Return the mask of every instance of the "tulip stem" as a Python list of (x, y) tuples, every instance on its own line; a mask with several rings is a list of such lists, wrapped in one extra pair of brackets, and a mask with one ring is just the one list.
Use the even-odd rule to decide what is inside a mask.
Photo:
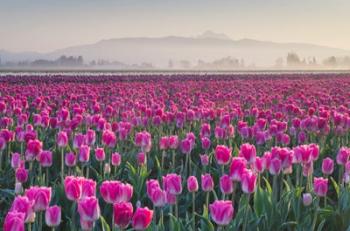
[(278, 185), (277, 187), (278, 181), (277, 183), (278, 179), (278, 175), (274, 175), (273, 178), (273, 202), (275, 203), (277, 202), (278, 190)]
[(317, 198), (316, 201), (316, 205), (315, 212), (312, 224), (312, 229), (310, 230), (315, 230), (315, 228), (317, 220), (319, 205), (319, 198)]
[(64, 150), (65, 149), (61, 148), (61, 181), (62, 185), (64, 181)]
[(2, 156), (3, 152), (1, 150), (0, 152), (0, 171), (2, 171), (2, 164), (3, 154)]
[(245, 214), (243, 226), (242, 231), (246, 231), (248, 220), (248, 212), (249, 206), (250, 194), (247, 194), (247, 202), (245, 210)]
[(206, 207), (208, 210), (209, 198), (209, 192), (207, 192), (206, 195)]
[(49, 169), (50, 168), (46, 167), (46, 185), (49, 186)]
[(176, 197), (175, 202), (175, 217), (178, 218), (178, 199), (176, 195), (175, 199)]
[(31, 223), (28, 223), (27, 226), (27, 230), (30, 231), (31, 231)]
[(193, 222), (192, 220), (193, 227), (193, 231), (195, 230), (195, 192), (193, 192), (192, 195), (192, 208)]
[(173, 150), (172, 153), (172, 162), (174, 172), (176, 168), (175, 161), (176, 161), (175, 158), (175, 153), (176, 155), (175, 150)]

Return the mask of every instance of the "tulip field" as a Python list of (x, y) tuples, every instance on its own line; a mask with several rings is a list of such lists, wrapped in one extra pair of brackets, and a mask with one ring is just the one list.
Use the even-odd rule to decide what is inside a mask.
[(121, 74), (66, 74), (0, 75), (0, 224), (3, 231), (42, 230), (94, 230), (103, 231), (130, 230), (204, 230), (229, 230), (258, 231), (284, 230), (288, 231), (323, 230), (350, 230), (350, 73), (317, 73), (193, 74), (189, 73)]

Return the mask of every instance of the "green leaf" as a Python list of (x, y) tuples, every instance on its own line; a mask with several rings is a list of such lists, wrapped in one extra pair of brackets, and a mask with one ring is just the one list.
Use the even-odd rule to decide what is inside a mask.
[(325, 223), (326, 222), (325, 218), (324, 220), (322, 220), (317, 229), (317, 231), (322, 231)]
[(340, 190), (339, 191), (339, 186), (336, 181), (335, 181), (333, 177), (330, 177), (331, 180), (334, 188), (337, 194), (338, 199), (339, 198), (339, 194)]
[(103, 216), (100, 216), (101, 227), (103, 231), (110, 231), (110, 228), (108, 224)]
[(263, 178), (263, 179), (266, 185), (266, 187), (269, 193), (272, 193), (272, 189), (270, 184), (268, 180), (264, 177)]

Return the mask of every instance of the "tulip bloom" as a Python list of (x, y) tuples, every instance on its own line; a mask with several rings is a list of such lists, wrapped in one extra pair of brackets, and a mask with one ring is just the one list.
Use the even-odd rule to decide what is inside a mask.
[(174, 195), (178, 195), (181, 194), (182, 190), (182, 181), (181, 176), (173, 173), (172, 174), (168, 174), (165, 176), (163, 176), (163, 189), (169, 193)]
[(224, 145), (218, 145), (215, 150), (215, 156), (216, 160), (219, 165), (224, 165), (228, 164), (231, 158), (231, 149), (230, 149)]
[(64, 185), (65, 191), (66, 196), (69, 200), (76, 201), (81, 198), (82, 192), (82, 178), (78, 177), (71, 176), (67, 176), (64, 181)]
[(96, 160), (100, 162), (105, 160), (105, 152), (103, 148), (96, 148), (95, 151), (95, 156)]
[(12, 211), (8, 212), (5, 218), (3, 228), (4, 231), (25, 231), (24, 222), (25, 224), (25, 213), (16, 211)]
[(243, 174), (241, 184), (242, 182), (242, 191), (245, 193), (249, 194), (254, 192), (256, 188), (257, 178), (256, 174), (254, 174), (251, 170), (247, 170), (247, 168)]
[(123, 202), (119, 203), (115, 203), (113, 206), (113, 211), (114, 223), (118, 228), (122, 229), (126, 229), (130, 223), (131, 220), (133, 216), (133, 207), (131, 203), (129, 202)]
[(39, 154), (38, 158), (40, 163), (42, 167), (49, 167), (51, 166), (53, 161), (52, 158), (52, 152), (50, 151), (43, 151)]
[(231, 194), (233, 191), (233, 182), (228, 175), (224, 174), (226, 175), (221, 176), (220, 179), (220, 189), (223, 194), (228, 195), (226, 194)]
[(81, 145), (79, 149), (79, 161), (82, 162), (88, 162), (90, 157), (90, 147), (86, 145)]
[(231, 179), (234, 181), (241, 181), (242, 177), (242, 173), (243, 174), (246, 167), (246, 160), (243, 158), (239, 157), (235, 157), (233, 158), (232, 159), (229, 174)]
[(312, 201), (312, 195), (309, 193), (304, 193), (303, 196), (303, 202), (304, 206), (308, 206), (311, 205)]
[(232, 201), (228, 200), (216, 200), (215, 202), (209, 205), (210, 216), (215, 223), (221, 226), (225, 226), (229, 224), (232, 220), (233, 219), (234, 209), (232, 203)]
[(187, 188), (189, 192), (197, 192), (198, 190), (198, 186), (199, 188), (197, 178), (194, 176), (190, 176), (189, 178), (188, 176), (187, 183)]
[(201, 155), (200, 154), (200, 158), (202, 166), (207, 166), (209, 163), (209, 156), (205, 154)]
[(246, 143), (241, 145), (239, 153), (239, 156), (244, 158), (246, 159), (248, 163), (253, 163), (255, 161), (256, 155), (256, 150), (255, 146), (248, 143)]
[(169, 136), (169, 148), (172, 149), (177, 149), (179, 144), (178, 136)]
[(47, 209), (49, 206), (49, 205), (51, 198), (52, 191), (50, 187), (41, 187), (33, 186), (31, 187), (25, 191), (25, 196), (27, 196), (29, 200), (33, 202), (33, 209), (35, 212), (39, 211), (43, 211)]
[(333, 173), (334, 169), (334, 162), (331, 158), (327, 157), (328, 158), (323, 159), (322, 166), (322, 173), (326, 175), (331, 175)]
[(203, 191), (208, 192), (212, 191), (214, 187), (214, 184), (212, 176), (210, 174), (206, 174), (201, 176), (201, 186)]
[(133, 187), (129, 184), (125, 184), (119, 181), (103, 181), (100, 187), (100, 193), (105, 202), (110, 204), (130, 201), (131, 198), (133, 194)]
[(121, 155), (118, 153), (113, 153), (111, 157), (111, 164), (116, 167), (120, 165), (121, 163)]
[(141, 152), (137, 154), (137, 161), (138, 165), (142, 166), (146, 164), (147, 163), (146, 160), (147, 162), (146, 154), (143, 152)]
[(319, 178), (315, 177), (314, 178), (314, 184), (313, 182), (314, 190), (315, 194), (320, 197), (325, 197), (327, 193), (328, 189), (328, 179), (327, 179), (320, 177)]
[(54, 205), (56, 206), (52, 206), (46, 209), (45, 216), (45, 221), (47, 226), (52, 227), (58, 227), (61, 222), (61, 207)]
[(116, 136), (114, 132), (109, 130), (104, 130), (102, 136), (102, 143), (110, 148), (113, 148), (115, 146), (116, 142), (117, 141)]
[(42, 146), (43, 146), (42, 142), (36, 139), (34, 140), (32, 140), (28, 141), (27, 146), (26, 152), (25, 155), (27, 161), (32, 161), (42, 150)]
[(345, 165), (348, 160), (349, 160), (350, 154), (350, 149), (346, 147), (342, 147), (338, 152), (336, 158), (337, 164), (341, 165)]
[(78, 201), (78, 211), (81, 220), (93, 222), (97, 220), (100, 216), (100, 209), (97, 198), (95, 197), (85, 197)]
[(16, 180), (21, 183), (25, 183), (28, 179), (28, 170), (24, 169), (26, 168), (21, 167), (17, 169), (15, 173)]
[(57, 141), (56, 139), (57, 145), (58, 147), (63, 148), (67, 146), (68, 144), (68, 137), (66, 132), (64, 131), (60, 131), (57, 135)]
[(70, 153), (65, 154), (65, 165), (69, 166), (67, 167), (72, 167), (76, 165), (76, 155), (72, 152), (68, 152)]
[(147, 207), (143, 208), (139, 208), (141, 207), (137, 208), (134, 215), (133, 216), (132, 221), (132, 225), (135, 230), (143, 230), (147, 229), (151, 222), (153, 217), (153, 210), (148, 209)]

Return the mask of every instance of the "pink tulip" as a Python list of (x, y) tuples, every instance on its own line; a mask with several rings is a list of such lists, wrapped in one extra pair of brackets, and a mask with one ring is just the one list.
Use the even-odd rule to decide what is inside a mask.
[(169, 148), (169, 137), (165, 136), (163, 137), (161, 137), (159, 142), (160, 150), (165, 150)]
[(313, 182), (314, 187), (314, 191), (317, 196), (321, 197), (325, 197), (327, 193), (328, 189), (328, 179), (322, 178), (323, 177), (316, 178), (318, 177), (314, 177), (314, 184)]
[(90, 157), (90, 147), (86, 145), (81, 145), (79, 149), (79, 161), (84, 163), (89, 161)]
[(76, 133), (78, 134), (75, 134), (73, 141), (73, 147), (75, 148), (79, 148), (83, 145), (85, 145), (85, 141), (86, 139), (84, 135), (80, 133)]
[(63, 148), (67, 146), (68, 144), (68, 137), (66, 132), (64, 131), (60, 131), (57, 135), (57, 146), (61, 148)]
[(76, 165), (76, 155), (72, 152), (68, 152), (70, 153), (65, 154), (65, 165), (69, 167), (72, 167)]
[(26, 168), (21, 167), (17, 169), (15, 174), (16, 178), (17, 181), (23, 183), (25, 183), (28, 179), (28, 170), (24, 169)]
[(137, 208), (133, 216), (132, 221), (132, 225), (135, 230), (143, 230), (147, 229), (151, 222), (153, 217), (153, 210), (149, 210), (146, 206), (145, 208)]
[(215, 202), (209, 205), (210, 216), (215, 223), (221, 226), (225, 226), (229, 224), (232, 221), (234, 213), (234, 209), (232, 203), (232, 201), (228, 200), (216, 200)]
[(95, 156), (96, 160), (100, 162), (105, 160), (105, 152), (103, 148), (96, 148), (95, 151)]
[(261, 157), (256, 157), (255, 162), (253, 164), (253, 168), (256, 173), (261, 173), (265, 170), (265, 166), (264, 159)]
[(256, 189), (257, 178), (256, 174), (255, 174), (250, 170), (246, 169), (243, 174), (241, 184), (242, 182), (242, 190), (243, 192), (248, 194), (253, 193)]
[(181, 194), (182, 190), (182, 181), (181, 176), (173, 173), (172, 174), (168, 174), (165, 176), (163, 176), (163, 189), (167, 192), (174, 195), (178, 195)]
[(208, 192), (213, 190), (214, 186), (214, 184), (212, 176), (210, 174), (206, 174), (201, 176), (201, 186), (203, 191)]
[(239, 157), (235, 157), (233, 158), (232, 159), (230, 169), (230, 174), (229, 172), (230, 178), (234, 181), (241, 181), (243, 172), (246, 167), (246, 160), (243, 158)]
[(94, 180), (90, 179), (81, 178), (82, 190), (81, 198), (87, 197), (91, 197), (96, 196), (96, 182)]
[(24, 222), (25, 224), (25, 213), (21, 212), (19, 212), (15, 210), (16, 211), (12, 211), (8, 212), (5, 218), (3, 228), (4, 231), (25, 231)]
[(95, 222), (89, 221), (85, 221), (87, 220), (80, 219), (80, 225), (82, 230), (85, 231), (91, 231), (93, 229), (94, 223)]
[(54, 205), (56, 206), (52, 206), (46, 209), (45, 216), (45, 221), (47, 226), (52, 227), (58, 227), (61, 222), (61, 207)]
[(183, 139), (180, 144), (180, 148), (182, 153), (185, 154), (190, 154), (193, 148), (193, 144), (191, 140), (187, 138), (185, 139)]
[(244, 158), (246, 159), (248, 163), (253, 163), (255, 161), (256, 155), (256, 150), (255, 146), (248, 143), (244, 143), (246, 144), (242, 144), (240, 148), (239, 156)]
[(119, 181), (103, 181), (100, 187), (100, 193), (102, 197), (105, 201), (107, 203), (114, 204), (112, 203), (128, 202), (132, 198), (133, 192), (133, 187), (129, 184), (125, 184)]
[(346, 147), (342, 147), (338, 152), (336, 158), (337, 163), (340, 165), (345, 165), (348, 160), (349, 160), (350, 154), (350, 149)]
[(111, 160), (112, 165), (116, 167), (118, 167), (121, 163), (121, 155), (118, 153), (112, 153)]
[(100, 216), (100, 209), (97, 198), (95, 197), (85, 197), (78, 201), (78, 211), (81, 220), (93, 222), (97, 220)]
[(188, 176), (187, 183), (187, 188), (189, 192), (197, 192), (198, 190), (198, 186), (199, 188), (197, 178), (194, 176), (190, 176), (189, 178)]
[(82, 192), (82, 178), (78, 177), (71, 176), (67, 176), (64, 181), (64, 185), (65, 191), (66, 196), (69, 200), (76, 201), (81, 198)]
[(113, 205), (113, 209), (114, 223), (118, 228), (122, 229), (126, 229), (130, 223), (131, 220), (133, 216), (133, 207), (131, 203), (129, 202), (123, 202), (119, 203), (116, 203)]
[(25, 191), (25, 196), (27, 196), (29, 200), (33, 202), (33, 209), (35, 212), (39, 211), (43, 211), (47, 209), (49, 206), (49, 205), (51, 198), (52, 191), (50, 187), (41, 187), (33, 186), (26, 190)]
[(309, 193), (304, 193), (303, 196), (303, 202), (304, 206), (308, 206), (311, 205), (312, 201), (312, 195)]
[(322, 166), (322, 173), (326, 175), (331, 175), (333, 173), (334, 169), (334, 162), (331, 158), (327, 157), (328, 158), (323, 159)]
[(147, 162), (146, 163), (147, 159), (146, 154), (143, 152), (141, 152), (137, 154), (137, 161), (138, 165), (142, 166), (146, 164)]
[(209, 156), (205, 154), (201, 155), (200, 154), (200, 158), (202, 166), (206, 166), (209, 165)]
[(117, 140), (116, 136), (114, 132), (109, 130), (104, 130), (102, 136), (102, 143), (110, 148), (113, 148), (115, 145)]
[(11, 167), (14, 169), (16, 169), (20, 167), (21, 161), (21, 155), (18, 153), (12, 153), (11, 158)]
[(53, 162), (52, 157), (52, 152), (50, 151), (43, 151), (39, 154), (38, 158), (40, 163), (42, 167), (51, 167)]
[(223, 145), (218, 145), (215, 150), (215, 156), (216, 160), (219, 165), (224, 165), (228, 164), (231, 158), (231, 149)]
[(208, 137), (205, 137), (201, 138), (202, 147), (204, 150), (208, 150), (210, 148), (211, 144), (211, 142), (209, 138)]
[(269, 169), (270, 174), (275, 175), (279, 175), (281, 171), (282, 165), (280, 164), (282, 164), (280, 159), (276, 158), (274, 158), (273, 160), (272, 158)]
[(25, 223), (30, 222), (33, 220), (33, 216), (35, 220), (35, 214), (33, 210), (33, 207), (34, 201), (29, 200), (28, 197), (24, 196), (16, 196), (13, 202), (12, 203), (10, 210), (10, 212), (14, 212), (14, 211), (22, 213), (25, 215)]
[(31, 140), (27, 143), (27, 147), (25, 155), (27, 161), (32, 161), (42, 150), (42, 142), (38, 141), (40, 140), (34, 139), (36, 140)]
[(170, 136), (169, 139), (169, 148), (172, 149), (177, 149), (179, 144), (178, 136)]
[(231, 194), (233, 191), (233, 182), (228, 175), (224, 174), (226, 175), (221, 176), (220, 179), (220, 189), (223, 194), (228, 195), (226, 194)]

